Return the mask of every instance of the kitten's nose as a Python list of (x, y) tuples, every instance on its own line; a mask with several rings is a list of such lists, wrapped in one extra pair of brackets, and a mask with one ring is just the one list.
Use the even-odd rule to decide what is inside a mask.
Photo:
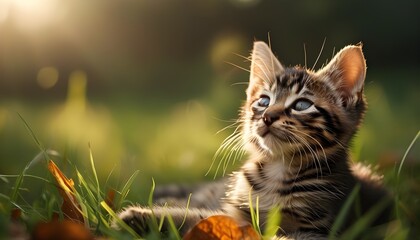
[(272, 123), (279, 119), (279, 114), (278, 114), (274, 112), (265, 112), (262, 117), (263, 122), (268, 126), (272, 125)]

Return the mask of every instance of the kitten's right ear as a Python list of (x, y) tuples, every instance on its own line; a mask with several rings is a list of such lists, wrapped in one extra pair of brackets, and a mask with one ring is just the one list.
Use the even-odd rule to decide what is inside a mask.
[(270, 48), (266, 43), (261, 41), (254, 42), (254, 44), (251, 59), (250, 79), (249, 86), (247, 92), (248, 96), (250, 96), (252, 92), (256, 85), (271, 85), (275, 81), (276, 77), (284, 71), (283, 67), (279, 61), (272, 52)]

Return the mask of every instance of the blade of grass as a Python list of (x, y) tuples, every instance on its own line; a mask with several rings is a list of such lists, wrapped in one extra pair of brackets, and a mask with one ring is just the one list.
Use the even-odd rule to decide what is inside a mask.
[[(101, 210), (98, 204), (100, 200), (103, 200), (103, 198), (101, 198), (101, 195), (100, 186), (96, 170), (93, 155), (90, 141), (88, 144), (89, 150), (89, 157), (91, 166), (95, 181), (96, 189), (96, 202), (93, 202), (94, 206), (98, 206), (96, 211), (95, 212), (97, 219), (100, 219)], [(101, 224), (101, 220), (97, 222), (96, 231), (100, 230), (99, 229)]]
[(108, 184), (109, 182), (111, 177), (115, 170), (116, 166), (115, 164), (114, 166), (109, 173), (107, 177), (104, 185), (106, 186), (110, 185)]
[(180, 231), (180, 230), (185, 223), (188, 213), (189, 209), (190, 202), (192, 194), (193, 193), (190, 193), (188, 198), (186, 207), (185, 214), (180, 226), (179, 225), (178, 231)]
[(350, 210), (352, 204), (355, 200), (360, 190), (360, 184), (357, 184), (352, 191), (340, 211), (332, 227), (328, 236), (328, 239), (335, 239), (339, 229), (344, 224), (346, 216)]
[(259, 196), (257, 196), (256, 199), (256, 203), (255, 210), (256, 208), (255, 214), (256, 212), (255, 216), (256, 214), (256, 225), (257, 225), (259, 230), (259, 234), (262, 235), (262, 234), (261, 230), (259, 226), (260, 226), (260, 222), (259, 207)]
[(16, 202), (18, 195), (20, 189), (23, 183), (24, 178), (27, 174), (26, 173), (32, 164), (32, 162), (35, 160), (33, 159), (28, 163), (27, 164), (23, 170), (18, 176), (15, 182), (12, 192), (10, 196), (10, 202)]
[(161, 216), (161, 220), (160, 224), (158, 224), (157, 219), (154, 212), (153, 207), (153, 196), (156, 186), (154, 179), (153, 177), (152, 180), (152, 185), (151, 189), (149, 193), (148, 200), (148, 204), (150, 209), (152, 213), (152, 219), (151, 217), (152, 223), (151, 221), (152, 226), (151, 226), (153, 230), (160, 231), (161, 227), (162, 225), (163, 227), (163, 222), (164, 216)]
[(398, 179), (398, 181), (402, 170), (403, 165), (407, 156), (414, 144), (416, 142), (420, 135), (420, 131), (418, 131), (416, 135), (412, 141), (411, 142), (409, 146), (406, 150), (404, 155), (400, 163), (397, 174)]
[(120, 209), (123, 201), (127, 196), (130, 190), (131, 185), (138, 174), (139, 172), (139, 170), (136, 170), (130, 177), (125, 184), (121, 191), (119, 201), (115, 204), (115, 208), (118, 209)]
[(82, 209), (81, 209), (85, 224), (89, 224), (89, 221), (94, 223), (95, 225), (99, 223), (99, 220), (100, 208), (98, 204), (100, 200), (103, 200), (101, 198), (97, 199), (95, 195), (90, 188), (88, 183), (86, 181), (81, 173), (76, 169), (76, 173), (78, 178), (80, 189), (80, 190), (84, 192), (86, 194), (82, 194), (76, 191), (75, 194), (76, 198)]
[(123, 221), (119, 218), (115, 212), (107, 205), (105, 201), (101, 201), (100, 204), (111, 217), (115, 220), (118, 225), (119, 226), (126, 231), (135, 238), (138, 239), (141, 237), (130, 227)]
[(266, 226), (265, 229), (263, 239), (272, 239), (276, 234), (279, 228), (281, 221), (281, 215), (280, 210), (282, 209), (278, 206), (274, 206), (269, 212), (267, 216)]
[[(50, 183), (52, 182), (47, 179), (39, 176), (28, 174), (26, 174), (22, 177), (29, 178), (40, 180), (46, 183), (52, 184)], [(16, 175), (10, 174), (12, 175), (0, 175), (0, 178), (7, 180), (9, 178), (17, 178), (21, 175), (20, 174), (18, 175), (14, 174)]]
[(96, 187), (97, 198), (99, 201), (100, 197), (100, 186), (96, 170), (93, 156), (90, 142), (89, 145), (89, 152), (90, 162), (91, 166), (95, 181)]
[(384, 240), (393, 240), (398, 239), (400, 240), (409, 239), (409, 234), (410, 230), (404, 226), (400, 225), (401, 223), (400, 221), (396, 232), (393, 228), (390, 232), (388, 227), (387, 232), (386, 230), (385, 235)]
[[(161, 232), (164, 222), (165, 218), (165, 215), (162, 215), (160, 218), (159, 224), (158, 227), (157, 232)], [(152, 211), (153, 215), (152, 213), (153, 218), (157, 221), (157, 220), (153, 212), (153, 208)], [(167, 204), (166, 201), (163, 207), (165, 209), (167, 208)]]
[(181, 238), (178, 231), (177, 227), (176, 227), (173, 219), (171, 215), (170, 214), (166, 214), (167, 219), (168, 217), (168, 221), (170, 228), (170, 233), (171, 233), (174, 235), (170, 238), (172, 239), (174, 238), (178, 240), (181, 240)]
[(345, 240), (357, 239), (360, 235), (374, 220), (386, 207), (390, 202), (390, 200), (388, 199), (382, 199), (365, 214), (354, 224), (340, 236), (340, 239)]
[[(14, 206), (22, 211), (22, 213), (32, 214), (31, 215), (32, 218), (37, 218), (41, 220), (42, 221), (47, 221), (47, 220), (46, 216), (42, 213), (40, 212), (28, 202), (21, 196), (23, 203), (21, 207), (20, 205), (14, 204)], [(29, 206), (30, 209), (24, 209), (26, 208), (22, 206), (25, 206)]]
[[(414, 145), (415, 141), (416, 142), (420, 135), (420, 131), (418, 131), (416, 135), (412, 141), (411, 142), (409, 146), (406, 150), (401, 161), (398, 169), (397, 174), (396, 188), (397, 190), (395, 198), (396, 199), (395, 202), (398, 203), (400, 202), (400, 190), (399, 192), (400, 186), (400, 177), (403, 165), (404, 165), (406, 158), (408, 154)], [(396, 214), (398, 219), (401, 219), (400, 208), (399, 210), (398, 204), (395, 204), (395, 208)]]
[(152, 207), (153, 205), (153, 196), (155, 189), (156, 185), (153, 177), (152, 179), (152, 185), (151, 189), (149, 193), (148, 199), (148, 203), (149, 207)]
[(81, 189), (87, 194), (77, 194), (84, 197), (84, 200), (90, 203), (97, 203), (101, 200), (99, 199), (97, 199), (94, 193), (90, 189), (88, 184), (81, 173), (77, 170), (76, 171), (76, 172), (79, 182)]
[(49, 158), (48, 154), (46, 150), (43, 145), (36, 136), (34, 132), (28, 123), (23, 117), (20, 113), (16, 112), (23, 123), (25, 127), (28, 131), (30, 135), (35, 142), (38, 147), (42, 152), (43, 153), (46, 160), (50, 159)]
[[(26, 171), (30, 168), (31, 164), (37, 159), (36, 157), (30, 161), (25, 167), (21, 173), (16, 180), (14, 186), (13, 190), (10, 197), (10, 202), (16, 202), (18, 194), (20, 188), (23, 183), (24, 177), (26, 175)], [(36, 144), (42, 152), (43, 153), (46, 160), (50, 158), (49, 157), (45, 149), (42, 144), (36, 136), (29, 124), (26, 121), (20, 113), (17, 113), (22, 122)]]
[(248, 198), (249, 203), (248, 203), (249, 205), (251, 217), (252, 224), (254, 228), (255, 229), (256, 229), (259, 234), (262, 235), (261, 230), (259, 224), (259, 219), (257, 219), (257, 216), (256, 211), (253, 206), (252, 195), (252, 189), (250, 189), (249, 194), (249, 200)]

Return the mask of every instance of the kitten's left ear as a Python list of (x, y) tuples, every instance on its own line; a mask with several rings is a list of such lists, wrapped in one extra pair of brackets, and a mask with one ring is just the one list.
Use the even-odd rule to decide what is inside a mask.
[(356, 46), (351, 45), (344, 48), (338, 53), (335, 56), (325, 67), (319, 70), (316, 74), (321, 80), (329, 82), (335, 90), (339, 92), (345, 102), (356, 97), (362, 94), (366, 71), (366, 64), (361, 45)]

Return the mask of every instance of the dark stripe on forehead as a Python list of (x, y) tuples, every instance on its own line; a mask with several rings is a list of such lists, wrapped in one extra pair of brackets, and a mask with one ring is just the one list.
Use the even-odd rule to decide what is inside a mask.
[(278, 76), (277, 79), (276, 77), (278, 86), (280, 86), (281, 89), (285, 89), (287, 87), (288, 83), (287, 83), (290, 76), (288, 75), (280, 75), (282, 76)]
[(304, 70), (292, 68), (287, 68), (283, 74), (276, 77), (276, 82), (278, 86), (283, 89), (287, 88), (291, 89), (294, 85), (298, 84), (298, 92), (302, 89), (306, 81), (305, 74), (306, 73)]
[(297, 94), (302, 90), (305, 84), (305, 81), (300, 81), (298, 84), (298, 86), (295, 92)]

